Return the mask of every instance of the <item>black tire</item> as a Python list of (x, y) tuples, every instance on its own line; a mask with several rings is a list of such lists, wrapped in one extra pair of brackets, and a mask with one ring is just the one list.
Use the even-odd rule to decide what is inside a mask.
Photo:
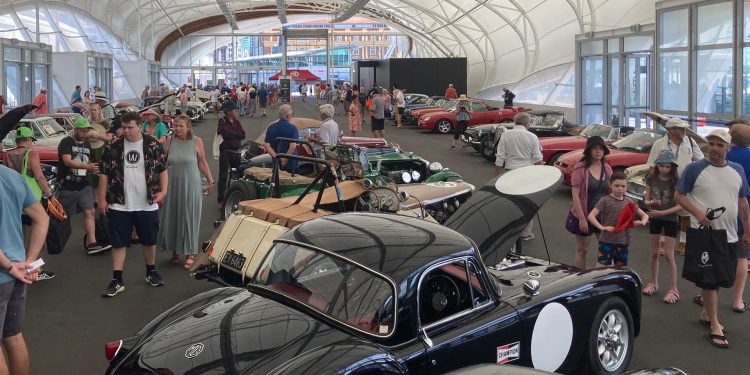
[(496, 146), (494, 140), (494, 134), (488, 134), (483, 137), (480, 141), (480, 152), (485, 159), (490, 163), (494, 163), (496, 158)]
[(437, 133), (442, 134), (449, 134), (453, 127), (453, 125), (450, 120), (446, 119), (442, 119), (438, 121), (437, 121), (434, 129)]
[(224, 196), (224, 208), (221, 213), (221, 219), (226, 220), (231, 214), (237, 210), (238, 204), (242, 201), (256, 199), (257, 197), (257, 193), (254, 185), (247, 181), (241, 180), (232, 183), (227, 190)]
[[(588, 339), (587, 358), (587, 369), (589, 374), (619, 374), (627, 369), (633, 352), (634, 336), (634, 330), (633, 319), (629, 307), (620, 297), (610, 297), (604, 301), (595, 315)], [(602, 354), (598, 353), (601, 346)], [(619, 331), (614, 330), (618, 325)]]
[(558, 160), (560, 156), (564, 154), (563, 152), (559, 152), (557, 153), (556, 153), (549, 158), (546, 164), (552, 166)]

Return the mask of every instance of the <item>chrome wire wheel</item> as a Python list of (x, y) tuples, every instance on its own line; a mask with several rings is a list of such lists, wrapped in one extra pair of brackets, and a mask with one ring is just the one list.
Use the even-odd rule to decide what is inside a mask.
[(600, 323), (597, 338), (597, 351), (598, 359), (602, 368), (609, 372), (613, 372), (620, 369), (627, 357), (630, 344), (630, 332), (628, 320), (619, 309), (612, 309), (606, 312)]
[(227, 196), (225, 200), (224, 211), (224, 220), (228, 219), (231, 215), (239, 209), (239, 204), (242, 200), (242, 192), (238, 190), (234, 190)]

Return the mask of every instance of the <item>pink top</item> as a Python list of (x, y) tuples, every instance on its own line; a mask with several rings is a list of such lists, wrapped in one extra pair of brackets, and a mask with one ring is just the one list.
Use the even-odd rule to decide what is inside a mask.
[(32, 104), (39, 107), (35, 112), (37, 115), (42, 114), (47, 114), (48, 112), (48, 107), (46, 98), (46, 94), (42, 93), (40, 93), (33, 99)]
[[(571, 175), (571, 186), (580, 188), (580, 198), (582, 207), (584, 214), (588, 214), (589, 211), (587, 206), (588, 204), (588, 171), (583, 162), (580, 162), (575, 165)], [(604, 167), (604, 178), (608, 181), (613, 172), (612, 168), (607, 163), (603, 163)], [(570, 210), (577, 218), (577, 212), (576, 214), (575, 209), (572, 205)]]

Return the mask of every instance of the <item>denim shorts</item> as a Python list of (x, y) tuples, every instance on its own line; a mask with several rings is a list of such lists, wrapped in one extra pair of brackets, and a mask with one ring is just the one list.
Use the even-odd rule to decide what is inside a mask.
[(135, 227), (140, 243), (145, 246), (151, 246), (156, 245), (159, 226), (159, 217), (158, 210), (152, 211), (121, 211), (110, 209), (107, 215), (109, 226), (109, 231), (112, 248), (118, 248), (129, 247), (131, 243), (132, 228)]
[(628, 261), (628, 244), (616, 244), (603, 242), (599, 242), (599, 246), (597, 262), (602, 265), (609, 266), (626, 266)]

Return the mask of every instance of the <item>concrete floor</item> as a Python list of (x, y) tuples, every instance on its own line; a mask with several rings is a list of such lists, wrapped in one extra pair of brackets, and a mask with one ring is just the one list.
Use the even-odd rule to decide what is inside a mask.
[[(130, 249), (124, 274), (127, 290), (113, 299), (99, 297), (111, 278), (111, 257), (106, 253), (96, 256), (86, 256), (82, 249), (83, 233), (80, 214), (74, 222), (73, 234), (63, 254), (55, 256), (43, 255), (49, 270), (58, 273), (55, 279), (38, 283), (29, 288), (24, 332), (30, 350), (32, 374), (101, 374), (106, 367), (103, 347), (106, 342), (128, 337), (168, 307), (197, 293), (216, 287), (209, 282), (192, 280), (181, 268), (169, 264), (169, 254), (159, 252), (156, 265), (167, 283), (164, 288), (152, 288), (143, 281), (145, 271), (139, 246)], [(746, 327), (750, 313), (738, 314), (731, 311), (729, 290), (720, 292), (719, 317), (729, 332), (728, 337), (733, 347), (727, 351), (710, 346), (703, 337), (707, 330), (698, 323), (699, 307), (690, 301), (697, 291), (692, 285), (680, 279), (679, 284), (682, 300), (674, 306), (660, 302), (668, 285), (666, 273), (662, 270), (659, 295), (643, 298), (642, 331), (636, 342), (630, 369), (675, 366), (691, 374), (737, 374), (749, 372), (750, 331)], [(385, 135), (387, 139), (431, 161), (437, 161), (463, 175), (467, 181), (479, 187), (494, 176), (494, 167), (471, 149), (449, 151), (452, 136), (427, 133), (413, 127), (399, 129), (387, 125)], [(562, 226), (570, 204), (570, 190), (562, 187), (540, 213), (542, 227), (535, 225), (536, 238), (526, 243), (524, 253), (546, 259), (545, 244), (553, 261), (571, 263), (574, 257), (575, 240)], [(648, 273), (649, 252), (647, 230), (640, 228), (633, 231), (633, 242), (630, 249), (630, 266), (645, 278)], [(218, 214), (214, 192), (204, 200), (200, 240), (207, 238), (213, 230), (211, 223)], [(275, 116), (275, 107), (267, 118), (242, 118), (248, 139), (254, 139)], [(217, 122), (210, 116), (194, 125), (194, 133), (203, 138), (209, 150)], [(317, 117), (315, 102), (294, 104), (295, 117)], [(335, 116), (342, 130), (347, 131), (346, 119), (342, 116)], [(218, 161), (210, 159), (209, 163), (217, 180)], [(592, 243), (588, 259), (590, 265), (595, 259), (595, 247)], [(682, 258), (678, 256), (678, 269), (681, 269)]]

